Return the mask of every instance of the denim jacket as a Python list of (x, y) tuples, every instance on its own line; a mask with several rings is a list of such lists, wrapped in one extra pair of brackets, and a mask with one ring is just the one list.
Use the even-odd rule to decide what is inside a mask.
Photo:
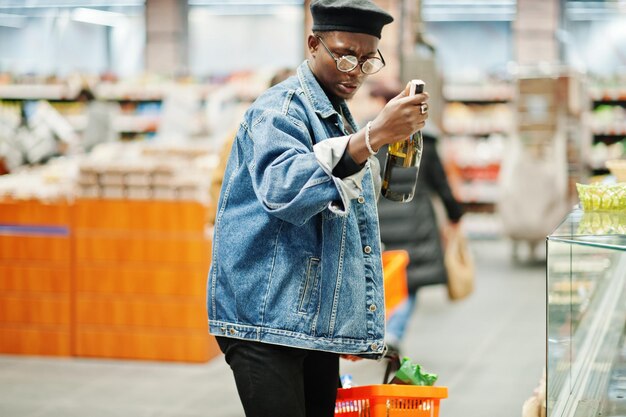
[[(266, 91), (248, 109), (238, 130), (227, 165), (219, 201), (214, 231), (212, 256), (207, 288), (209, 330), (211, 334), (308, 349), (376, 357), (383, 355), (385, 318), (380, 239), (376, 203), (376, 195), (371, 160), (358, 173), (343, 179), (332, 176), (332, 170), (343, 154), (349, 139), (341, 118), (318, 83), (305, 60), (294, 76)], [(341, 109), (353, 130), (358, 129), (344, 101)]]

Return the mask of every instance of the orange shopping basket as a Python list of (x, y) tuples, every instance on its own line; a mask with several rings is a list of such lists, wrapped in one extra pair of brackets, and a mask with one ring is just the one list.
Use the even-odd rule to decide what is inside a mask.
[(405, 250), (389, 250), (382, 252), (383, 274), (384, 279), (385, 305), (386, 317), (388, 318), (393, 311), (408, 297), (407, 280), (406, 268), (409, 262), (409, 253)]
[(335, 410), (335, 417), (439, 417), (440, 400), (448, 397), (447, 387), (439, 386), (423, 386), (385, 384), (381, 385), (372, 385), (342, 389), (338, 389)]

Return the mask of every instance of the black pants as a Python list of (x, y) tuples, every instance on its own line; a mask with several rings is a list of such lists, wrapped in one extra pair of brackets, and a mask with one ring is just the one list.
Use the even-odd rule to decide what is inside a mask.
[(217, 337), (217, 342), (234, 374), (237, 390), (247, 417), (333, 417), (339, 374), (339, 354), (301, 349), (222, 337)]

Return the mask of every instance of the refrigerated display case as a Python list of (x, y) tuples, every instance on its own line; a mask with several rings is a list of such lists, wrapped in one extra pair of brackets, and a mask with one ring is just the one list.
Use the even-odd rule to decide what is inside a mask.
[(589, 417), (593, 416), (616, 417), (626, 415), (626, 345), (624, 337), (624, 328), (626, 321), (626, 213), (584, 212), (577, 209), (570, 213), (553, 233), (547, 239), (547, 382), (546, 408), (548, 417)]

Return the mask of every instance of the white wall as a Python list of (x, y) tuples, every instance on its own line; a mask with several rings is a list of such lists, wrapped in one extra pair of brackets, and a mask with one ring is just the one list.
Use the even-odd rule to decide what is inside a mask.
[[(0, 70), (20, 74), (30, 73), (43, 75), (54, 74), (62, 76), (75, 72), (97, 74), (110, 69), (122, 76), (134, 75), (143, 71), (143, 50), (145, 41), (143, 16), (130, 16), (120, 20), (119, 26), (111, 27), (80, 22), (72, 20), (69, 9), (58, 14), (39, 17), (29, 17), (24, 27), (18, 28), (0, 27)], [(109, 64), (107, 50), (109, 40), (111, 44), (111, 61)]]
[(189, 44), (190, 70), (192, 74), (199, 76), (227, 74), (233, 71), (265, 69), (274, 69), (284, 67), (296, 67), (304, 58), (304, 15), (302, 6), (273, 7), (272, 13), (252, 14), (217, 14), (214, 8), (192, 7), (189, 13)]
[(617, 74), (626, 75), (626, 15), (621, 14), (607, 20), (581, 21), (568, 22), (568, 31), (564, 36), (567, 43), (566, 52), (566, 62), (578, 70), (586, 70), (590, 73), (601, 76), (611, 76)]
[(425, 27), (429, 38), (432, 38), (437, 49), (438, 62), (446, 80), (454, 82), (472, 81), (484, 79), (487, 74), (501, 73), (506, 70), (507, 63), (513, 59), (513, 38), (510, 22), (428, 22)]
[(111, 66), (114, 72), (121, 77), (133, 76), (142, 73), (145, 67), (144, 62), (144, 50), (146, 41), (145, 32), (145, 22), (143, 14), (138, 16), (129, 16), (118, 25), (112, 29), (110, 38), (111, 46)]

